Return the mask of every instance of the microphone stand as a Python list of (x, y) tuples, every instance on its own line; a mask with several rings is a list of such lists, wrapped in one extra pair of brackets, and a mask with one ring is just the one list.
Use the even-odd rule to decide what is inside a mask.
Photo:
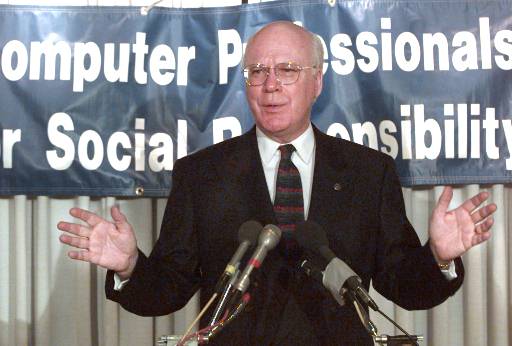
[[(353, 302), (357, 313), (363, 325), (374, 341), (380, 345), (388, 345), (397, 346), (407, 344), (418, 346), (418, 341), (423, 341), (423, 336), (419, 335), (410, 335), (400, 326), (379, 309), (378, 305), (371, 298), (367, 293), (365, 295), (357, 294), (359, 287), (355, 290), (349, 288), (343, 287), (338, 291), (336, 291), (336, 295), (329, 289), (333, 295), (333, 297), (340, 305), (344, 304), (338, 300), (338, 296), (348, 302)], [(394, 336), (382, 335), (378, 335), (378, 331), (375, 325), (371, 320), (365, 307), (369, 307), (383, 316), (397, 328), (405, 334), (403, 335)], [(312, 264), (309, 260), (305, 259), (300, 264), (300, 268), (305, 272), (307, 276), (311, 277), (317, 281), (322, 282), (326, 288), (325, 283), (323, 283), (324, 273)]]
[[(380, 345), (396, 346), (411, 345), (411, 343), (417, 345), (417, 341), (422, 341), (424, 340), (423, 336), (419, 335), (415, 335), (405, 336), (407, 335), (389, 336), (384, 334), (378, 336), (374, 338), (374, 341)], [(413, 341), (408, 337), (412, 337)]]
[(208, 334), (203, 337), (202, 341), (208, 342), (216, 335), (227, 325), (242, 313), (245, 308), (249, 302), (251, 298), (250, 294), (246, 292), (243, 296), (240, 302), (229, 316), (216, 323), (209, 331)]
[(231, 291), (231, 290), (237, 279), (240, 271), (237, 269), (233, 276), (231, 278), (227, 285), (225, 287), (221, 297), (219, 301), (218, 302), (213, 314), (209, 325), (214, 326), (220, 318), (222, 310), (224, 309), (227, 303), (227, 299)]
[[(179, 339), (179, 343), (176, 345), (184, 345), (189, 342), (196, 342), (200, 344), (208, 343), (216, 335), (227, 325), (235, 319), (241, 313), (242, 313), (246, 306), (249, 302), (251, 298), (250, 293), (245, 293), (240, 301), (231, 314), (228, 315), (229, 311), (224, 312), (224, 317), (213, 325), (208, 326), (200, 330), (193, 334), (188, 335), (184, 335)], [(178, 337), (176, 336), (167, 335), (161, 337), (157, 342), (157, 344), (162, 346), (167, 345), (167, 342), (177, 341)]]
[(374, 339), (375, 342), (381, 345), (399, 346), (402, 345), (410, 345), (419, 346), (418, 342), (423, 341), (424, 337), (421, 335), (411, 335), (407, 333), (404, 329), (379, 309), (375, 310), (383, 316), (402, 332), (405, 334), (403, 335), (389, 336), (384, 334), (382, 335), (377, 335)]
[(402, 332), (405, 334), (403, 335), (391, 336), (383, 334), (379, 336), (378, 330), (374, 323), (371, 320), (367, 311), (363, 306), (364, 306), (352, 292), (348, 291), (347, 294), (353, 302), (361, 322), (369, 334), (377, 344), (382, 345), (394, 346), (411, 345), (419, 346), (417, 341), (423, 341), (424, 339), (422, 335), (410, 335), (399, 325), (379, 309), (373, 309), (383, 316)]
[(378, 335), (378, 331), (376, 326), (375, 325), (371, 320), (368, 313), (357, 299), (354, 299), (353, 302), (354, 305), (362, 324), (370, 335), (371, 336), (375, 339)]

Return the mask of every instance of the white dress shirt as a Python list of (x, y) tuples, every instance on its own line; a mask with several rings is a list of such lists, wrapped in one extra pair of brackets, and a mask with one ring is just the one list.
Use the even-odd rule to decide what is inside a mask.
[[(284, 144), (291, 144), (297, 149), (292, 153), (291, 160), (297, 168), (300, 174), (303, 192), (304, 209), (305, 219), (307, 219), (309, 209), (314, 169), (315, 147), (315, 140), (311, 123), (307, 130), (292, 142)], [(284, 145), (269, 138), (260, 130), (256, 127), (256, 132), (259, 152), (263, 168), (270, 197), (273, 204), (275, 197), (275, 187), (277, 179), (277, 173), (281, 155), (278, 147)]]

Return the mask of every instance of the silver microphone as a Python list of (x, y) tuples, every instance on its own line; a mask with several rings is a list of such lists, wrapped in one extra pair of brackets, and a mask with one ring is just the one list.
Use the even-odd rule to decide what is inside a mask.
[(241, 275), (238, 281), (234, 284), (231, 298), (227, 307), (227, 311), (231, 310), (233, 306), (236, 306), (250, 285), (250, 276), (253, 270), (260, 267), (268, 252), (270, 250), (277, 246), (281, 237), (281, 231), (276, 225), (269, 224), (264, 227), (259, 236), (258, 245)]
[(259, 222), (251, 220), (244, 223), (240, 226), (238, 236), (240, 244), (238, 248), (227, 265), (217, 284), (215, 288), (215, 293), (221, 294), (228, 283), (235, 273), (243, 256), (247, 250), (255, 244), (257, 240), (263, 226)]
[(250, 276), (253, 270), (259, 268), (267, 255), (268, 251), (276, 247), (280, 240), (282, 231), (275, 225), (269, 224), (264, 227), (259, 236), (258, 245), (247, 265), (244, 270), (241, 274), (239, 280), (234, 286), (235, 289), (243, 294), (249, 286), (250, 282)]

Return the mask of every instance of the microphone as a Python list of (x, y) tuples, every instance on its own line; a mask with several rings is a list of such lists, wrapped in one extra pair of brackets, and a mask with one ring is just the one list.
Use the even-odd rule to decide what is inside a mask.
[[(422, 341), (422, 336), (409, 335), (404, 329), (382, 312), (363, 286), (360, 278), (347, 264), (337, 257), (328, 246), (328, 239), (322, 227), (316, 223), (310, 221), (306, 221), (298, 225), (294, 233), (298, 244), (309, 251), (320, 255), (329, 262), (323, 273), (322, 282), (326, 288), (330, 291), (334, 298), (342, 305), (339, 299), (346, 295), (355, 305), (361, 321), (367, 330), (375, 339), (380, 344), (386, 342), (390, 345), (397, 345), (402, 344), (405, 339), (414, 345), (418, 345), (417, 341)], [(376, 328), (367, 315), (363, 318), (360, 313), (358, 306), (365, 304), (374, 310), (380, 313), (396, 327), (406, 335), (404, 336), (376, 336)], [(305, 268), (306, 274), (308, 273), (308, 268)]]
[(259, 222), (251, 220), (245, 222), (240, 226), (238, 234), (239, 246), (229, 262), (228, 263), (215, 288), (215, 293), (221, 294), (228, 283), (238, 268), (240, 262), (245, 252), (257, 242), (258, 235), (263, 227)]
[(309, 260), (306, 259), (301, 262), (300, 267), (301, 268), (303, 269), (307, 276), (308, 276), (314, 279), (314, 280), (322, 283), (324, 274), (325, 273), (321, 270)]
[(278, 243), (281, 237), (281, 231), (276, 225), (269, 224), (264, 227), (259, 236), (258, 245), (244, 270), (241, 274), (239, 279), (234, 286), (234, 293), (230, 302), (228, 305), (228, 309), (238, 303), (241, 297), (246, 291), (250, 283), (250, 276), (253, 270), (260, 267), (269, 250), (273, 249)]
[(378, 306), (370, 296), (362, 284), (360, 277), (344, 262), (336, 257), (330, 261), (325, 270), (323, 281), (324, 285), (331, 290), (338, 290), (340, 295), (343, 295), (344, 289), (348, 289), (349, 293), (377, 312), (378, 310)]
[[(332, 296), (338, 303), (341, 306), (345, 305), (345, 301), (342, 294), (340, 296), (339, 290), (328, 288), (333, 285), (328, 285), (324, 282), (325, 278), (324, 272), (318, 266), (306, 259), (301, 262), (300, 267), (305, 273), (306, 275), (310, 277), (314, 280), (322, 284), (326, 290), (330, 292)], [(328, 279), (326, 280), (332, 281), (332, 279)]]
[(363, 286), (360, 277), (344, 262), (335, 255), (333, 251), (329, 248), (327, 236), (321, 226), (314, 222), (310, 221), (306, 221), (298, 225), (294, 233), (297, 241), (299, 245), (313, 252), (322, 256), (328, 263), (323, 274), (322, 282), (326, 288), (330, 291), (339, 303), (338, 296), (342, 296), (348, 291), (350, 298), (359, 300), (374, 310), (378, 312), (378, 307)]
[(344, 299), (339, 293), (338, 289), (333, 290), (329, 288), (332, 284), (327, 285), (326, 282), (328, 281), (332, 282), (334, 280), (331, 278), (325, 278), (325, 269), (326, 265), (323, 264), (324, 269), (321, 269), (319, 265), (308, 259), (304, 259), (300, 264), (300, 268), (306, 275), (322, 285), (325, 289), (331, 293), (333, 297), (337, 300), (340, 305), (344, 305), (345, 303)]

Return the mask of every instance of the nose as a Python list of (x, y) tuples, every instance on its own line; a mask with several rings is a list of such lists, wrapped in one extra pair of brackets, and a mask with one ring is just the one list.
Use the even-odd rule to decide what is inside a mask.
[(264, 84), (265, 90), (265, 91), (269, 92), (273, 92), (278, 90), (281, 86), (281, 82), (275, 72), (275, 68), (271, 67), (269, 70), (267, 77)]

